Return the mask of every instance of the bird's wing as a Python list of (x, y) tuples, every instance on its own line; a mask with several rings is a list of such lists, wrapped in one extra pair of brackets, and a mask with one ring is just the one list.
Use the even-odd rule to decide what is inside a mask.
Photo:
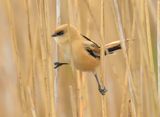
[(100, 58), (100, 47), (99, 47), (95, 44), (92, 42), (88, 41), (84, 41), (83, 44), (84, 47), (88, 54), (95, 58), (99, 58), (98, 59)]
[[(81, 34), (81, 36), (85, 39), (84, 43), (84, 47), (85, 49), (92, 57), (100, 59), (100, 46), (98, 44), (87, 37)], [(105, 56), (106, 55), (106, 51), (104, 51)]]
[(91, 42), (99, 48), (101, 47), (95, 42), (90, 39), (84, 35), (81, 34), (82, 37), (84, 37), (84, 39), (89, 40), (87, 41)]
[(98, 58), (99, 60), (100, 56), (100, 49), (98, 48), (93, 47), (95, 46), (89, 45), (85, 45), (84, 43), (84, 47), (85, 49), (88, 53), (89, 54), (93, 57), (96, 58)]

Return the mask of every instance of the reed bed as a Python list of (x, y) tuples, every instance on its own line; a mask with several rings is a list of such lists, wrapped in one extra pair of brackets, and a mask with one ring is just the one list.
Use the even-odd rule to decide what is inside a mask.
[[(160, 0), (120, 0), (102, 0), (98, 1), (88, 0), (5, 0), (7, 1), (1, 0), (0, 9), (0, 37), (0, 55), (2, 55), (0, 61), (0, 116), (5, 117), (160, 117), (160, 32)], [(55, 61), (64, 61), (64, 55), (51, 37), (51, 36), (57, 26), (65, 23), (75, 26), (80, 32), (101, 45), (101, 64), (97, 69), (100, 80), (106, 87), (108, 91), (104, 97), (98, 92), (96, 82), (93, 74), (76, 70), (74, 67), (73, 63), (69, 66), (64, 66), (55, 70), (53, 64)], [(122, 48), (123, 49), (114, 53), (116, 54), (104, 56), (105, 45), (114, 41), (120, 41)], [(129, 41), (124, 41), (128, 39)], [(72, 47), (70, 49), (72, 52)]]

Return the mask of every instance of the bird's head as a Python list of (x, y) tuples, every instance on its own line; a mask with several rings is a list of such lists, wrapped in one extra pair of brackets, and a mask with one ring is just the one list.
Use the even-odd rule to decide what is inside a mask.
[(69, 26), (68, 24), (64, 24), (60, 26), (56, 28), (56, 29), (53, 35), (51, 36), (54, 37), (56, 42), (59, 44), (64, 44), (69, 42), (69, 38), (72, 42), (73, 38), (71, 38), (77, 34), (77, 30), (75, 29), (76, 28), (71, 25)]

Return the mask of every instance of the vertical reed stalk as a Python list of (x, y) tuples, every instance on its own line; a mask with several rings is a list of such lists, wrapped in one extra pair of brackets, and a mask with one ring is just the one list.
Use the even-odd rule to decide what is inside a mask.
[[(103, 65), (105, 65), (105, 61), (104, 56), (105, 46), (104, 48), (105, 44), (104, 40), (105, 36), (104, 33), (105, 29), (104, 26), (105, 28), (104, 19), (105, 21), (104, 16), (104, 0), (101, 0), (101, 16), (100, 14), (101, 18), (101, 53), (100, 51), (101, 59), (100, 58), (101, 66), (101, 72), (100, 72), (102, 80), (102, 84), (106, 85), (105, 84), (105, 73), (104, 75), (105, 71), (103, 70), (105, 70), (105, 66)], [(106, 98), (105, 96), (101, 96), (102, 110), (102, 117), (107, 117), (107, 111), (106, 113), (107, 109), (106, 111), (107, 107), (106, 103), (107, 105)]]
[[(157, 52), (158, 56), (157, 54), (158, 66), (158, 98), (159, 100), (158, 103), (159, 101), (158, 105), (158, 109), (160, 109), (160, 0), (158, 0), (157, 3)], [(160, 116), (160, 111), (158, 113)]]
[(32, 110), (30, 110), (32, 114), (32, 117), (37, 117), (36, 110), (33, 100), (33, 98), (30, 88), (28, 86), (27, 90), (28, 92), (28, 96), (30, 104), (30, 109)]
[(117, 24), (120, 38), (123, 51), (123, 54), (125, 58), (126, 64), (126, 70), (128, 70), (128, 77), (127, 75), (128, 79), (129, 89), (130, 92), (129, 92), (131, 100), (131, 105), (133, 113), (133, 116), (136, 117), (136, 110), (135, 103), (135, 99), (134, 88), (135, 90), (134, 85), (132, 79), (133, 79), (130, 67), (128, 56), (126, 52), (125, 40), (125, 36), (123, 30), (122, 21), (121, 23), (121, 18), (120, 14), (117, 0), (114, 0), (114, 4), (117, 20)]
[(148, 7), (148, 3), (149, 2), (145, 1), (145, 13), (146, 19), (145, 17), (146, 21), (146, 30), (147, 40), (149, 55), (150, 71), (151, 78), (152, 88), (153, 98), (152, 96), (153, 102), (154, 107), (153, 105), (154, 112), (155, 116), (159, 116), (159, 111), (160, 113), (158, 106), (159, 108), (158, 102), (157, 104), (158, 100), (157, 95), (158, 95), (157, 91), (157, 87), (156, 84), (157, 86), (155, 73), (154, 66), (153, 56), (153, 52), (152, 48), (153, 49), (151, 41), (151, 37), (150, 24), (149, 14)]
[(101, 34), (99, 32), (100, 28), (99, 28), (97, 23), (95, 19), (91, 9), (87, 0), (83, 0), (83, 2), (84, 2), (86, 6), (88, 11), (89, 11), (89, 14), (91, 17), (95, 26), (97, 33), (101, 39)]
[[(32, 28), (30, 23), (31, 23), (30, 21), (31, 17), (30, 19), (31, 14), (30, 13), (30, 8), (29, 10), (30, 6), (30, 0), (26, 0), (24, 1), (25, 7), (26, 12), (27, 10), (27, 27), (28, 31), (27, 29), (28, 33), (27, 31), (26, 43), (28, 43), (28, 48), (29, 46), (28, 51), (29, 54), (30, 52), (29, 58), (31, 58), (31, 61), (29, 61), (30, 63), (29, 70), (30, 68), (29, 72), (29, 76), (27, 80), (26, 94), (28, 98), (28, 107), (29, 105), (28, 109), (29, 107), (28, 111), (31, 111), (33, 117), (36, 117), (37, 116), (36, 111), (35, 105), (34, 105), (35, 103), (32, 94), (32, 90), (34, 89), (33, 86), (33, 82), (34, 84), (33, 79), (34, 81), (33, 72), (33, 52), (32, 41), (31, 32), (31, 28)], [(27, 38), (28, 36), (28, 40)]]
[[(55, 107), (58, 107), (58, 103), (57, 105), (58, 99), (58, 75), (59, 77), (58, 73), (58, 69), (55, 70), (54, 83), (54, 97), (55, 101), (54, 99), (55, 105)], [(56, 7), (55, 5), (56, 9), (56, 26), (59, 26), (61, 22), (61, 0), (56, 0)], [(59, 49), (57, 43), (55, 49), (55, 55), (54, 53), (55, 59), (55, 61), (58, 61), (59, 59)]]
[[(20, 103), (22, 107), (22, 111), (24, 112), (25, 110), (26, 100), (25, 102), (24, 90), (23, 83), (22, 74), (20, 70), (21, 69), (19, 53), (17, 42), (16, 38), (17, 38), (15, 26), (14, 16), (13, 11), (14, 11), (10, 0), (7, 0), (6, 3), (8, 15), (9, 25), (9, 27), (11, 35), (12, 48), (13, 52), (11, 53), (13, 53), (16, 64), (16, 72), (18, 73), (16, 73), (18, 80), (18, 87), (17, 87), (19, 95)], [(25, 115), (25, 113), (22, 114)]]
[(77, 117), (76, 113), (76, 109), (75, 96), (73, 92), (73, 87), (71, 86), (69, 86), (70, 95), (70, 99), (72, 111), (72, 117)]
[(47, 97), (49, 105), (48, 107), (49, 109), (49, 116), (54, 117), (55, 117), (55, 110), (54, 103), (55, 105), (54, 100), (54, 92), (53, 94), (54, 90), (54, 86), (53, 82), (54, 84), (53, 75), (53, 71), (52, 60), (51, 53), (52, 55), (51, 45), (50, 30), (50, 25), (51, 27), (50, 21), (50, 17), (49, 13), (50, 13), (49, 9), (49, 5), (48, 1), (46, 1), (44, 0), (45, 17), (45, 21), (46, 33), (47, 48), (48, 60), (48, 77), (47, 75), (48, 79), (47, 85), (48, 93), (47, 91), (48, 95), (48, 99)]
[[(124, 116), (128, 115), (129, 111), (127, 107), (128, 103), (128, 96), (129, 98), (128, 91), (128, 81), (127, 77), (128, 75), (128, 71), (126, 70), (125, 76), (125, 80), (124, 83), (125, 81), (124, 86), (123, 93), (122, 102), (120, 108), (121, 106), (120, 111), (120, 117), (126, 117)], [(127, 113), (127, 114), (126, 115), (126, 113)]]
[(158, 88), (159, 102), (159, 106), (160, 104), (160, 0), (158, 0), (157, 3), (157, 52), (158, 56), (157, 54), (158, 66)]

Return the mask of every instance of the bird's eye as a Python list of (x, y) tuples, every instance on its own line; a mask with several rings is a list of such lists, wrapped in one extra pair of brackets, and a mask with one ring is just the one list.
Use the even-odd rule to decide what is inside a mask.
[(65, 34), (64, 33), (64, 31), (60, 31), (56, 33), (58, 36)]

